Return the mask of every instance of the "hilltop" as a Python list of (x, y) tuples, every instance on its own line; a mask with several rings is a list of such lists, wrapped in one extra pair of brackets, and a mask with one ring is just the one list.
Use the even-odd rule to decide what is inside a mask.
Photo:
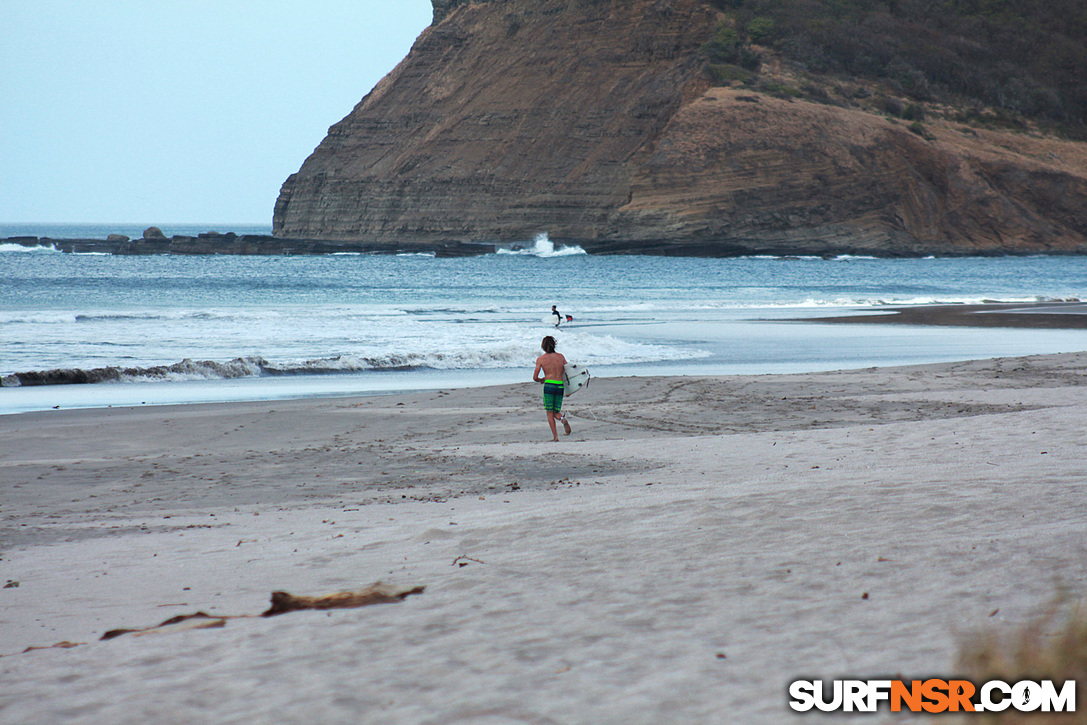
[(402, 62), (337, 125), (282, 189), (272, 222), (276, 236), (385, 243), (518, 242), (542, 232), (596, 252), (719, 255), (766, 253), (914, 255), (927, 254), (1080, 253), (1087, 251), (1087, 49), (1087, 12), (1068, 0), (1041, 6), (1027, 0), (846, 0), (807, 3), (758, 0), (434, 0), (434, 20)]

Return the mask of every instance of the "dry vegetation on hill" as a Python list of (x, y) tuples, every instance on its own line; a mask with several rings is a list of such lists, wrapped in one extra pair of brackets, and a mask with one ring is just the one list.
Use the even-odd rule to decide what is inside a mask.
[[(918, 123), (935, 107), (964, 124), (1026, 129), (1029, 123), (1070, 138), (1087, 138), (1087, 3), (1071, 0), (709, 0), (723, 15), (712, 41), (706, 47), (711, 73), (718, 82), (738, 83), (776, 94), (871, 108)], [(773, 72), (775, 59), (784, 59), (794, 72), (796, 83), (789, 83)]]

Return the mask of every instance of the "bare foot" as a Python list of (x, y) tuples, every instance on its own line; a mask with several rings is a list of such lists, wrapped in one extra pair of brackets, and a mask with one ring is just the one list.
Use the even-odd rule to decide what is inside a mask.
[(561, 420), (564, 430), (564, 434), (567, 436), (571, 434), (572, 430), (571, 426), (564, 416)]

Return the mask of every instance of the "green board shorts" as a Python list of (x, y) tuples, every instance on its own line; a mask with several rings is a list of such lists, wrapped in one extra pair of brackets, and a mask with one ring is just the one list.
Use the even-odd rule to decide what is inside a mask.
[(543, 402), (545, 411), (552, 412), (560, 412), (562, 406), (564, 394), (564, 383), (545, 379), (543, 390)]

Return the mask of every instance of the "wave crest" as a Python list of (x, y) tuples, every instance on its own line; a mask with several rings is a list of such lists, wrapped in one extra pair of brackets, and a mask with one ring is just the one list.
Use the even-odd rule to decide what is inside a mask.
[(89, 384), (107, 382), (127, 382), (143, 380), (173, 380), (226, 379), (248, 377), (263, 374), (267, 362), (261, 358), (238, 358), (225, 363), (210, 361), (194, 361), (189, 358), (168, 366), (134, 367), (111, 366), (87, 369), (79, 368), (61, 368), (49, 370), (14, 373), (0, 378), (0, 387), (8, 387), (77, 384)]
[(25, 244), (9, 242), (0, 243), (0, 253), (61, 253), (54, 245), (34, 244)]

